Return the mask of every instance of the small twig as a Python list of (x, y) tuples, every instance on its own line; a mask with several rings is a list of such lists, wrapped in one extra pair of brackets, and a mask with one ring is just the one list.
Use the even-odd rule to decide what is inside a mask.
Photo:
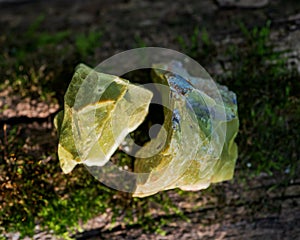
[(7, 139), (7, 125), (5, 124), (3, 125), (4, 139), (4, 144), (3, 149), (4, 159), (6, 163), (7, 161), (7, 149), (6, 149), (8, 144)]

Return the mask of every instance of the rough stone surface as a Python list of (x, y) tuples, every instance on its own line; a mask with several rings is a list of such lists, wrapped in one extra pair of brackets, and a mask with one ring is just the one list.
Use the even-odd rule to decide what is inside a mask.
[(222, 7), (233, 7), (250, 8), (258, 8), (266, 6), (269, 2), (268, 0), (217, 0), (218, 4)]

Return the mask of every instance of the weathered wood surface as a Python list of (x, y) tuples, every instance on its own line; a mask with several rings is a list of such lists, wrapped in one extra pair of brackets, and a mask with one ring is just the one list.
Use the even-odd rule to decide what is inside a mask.
[[(175, 38), (184, 32), (196, 26), (206, 27), (218, 47), (222, 48), (226, 45), (240, 40), (238, 28), (234, 23), (234, 19), (244, 19), (249, 26), (264, 25), (267, 18), (271, 18), (273, 23), (272, 34), (273, 42), (281, 49), (290, 49), (288, 56), (290, 62), (300, 69), (300, 4), (295, 1), (286, 5), (286, 1), (269, 1), (262, 9), (242, 10), (235, 8), (220, 9), (216, 2), (211, 0), (191, 1), (188, 5), (184, 0), (175, 1), (167, 0), (163, 2), (143, 1), (115, 1), (114, 6), (108, 1), (100, 1), (94, 0), (69, 2), (52, 0), (51, 4), (46, 1), (31, 2), (10, 8), (9, 4), (1, 9), (0, 25), (7, 29), (12, 28), (23, 30), (38, 16), (35, 14), (45, 10), (47, 16), (45, 26), (51, 29), (57, 25), (61, 29), (63, 23), (68, 27), (78, 27), (83, 29), (89, 27), (93, 24), (103, 24), (105, 35), (101, 55), (97, 55), (100, 61), (118, 51), (126, 50), (134, 40), (134, 36), (139, 36), (152, 45), (176, 49)], [(172, 194), (173, 201), (180, 202), (180, 206), (190, 221), (183, 220), (175, 215), (168, 216), (171, 220), (169, 224), (163, 228), (166, 232), (166, 236), (161, 236), (153, 233), (143, 234), (140, 226), (124, 227), (120, 224), (107, 231), (108, 218), (101, 216), (91, 220), (85, 227), (86, 231), (76, 237), (82, 239), (213, 239), (300, 239), (300, 177), (286, 183), (284, 176), (276, 177), (258, 176), (245, 184), (231, 183), (226, 183), (218, 185), (216, 193), (209, 194), (197, 193), (190, 199), (177, 199), (177, 195)], [(219, 65), (208, 66), (210, 72), (221, 74)], [(10, 116), (3, 116), (8, 124), (10, 117), (18, 118), (23, 116), (16, 111)], [(35, 235), (35, 239), (48, 239), (52, 237), (44, 233)], [(38, 117), (42, 116), (37, 113), (31, 116)], [(159, 221), (159, 217), (154, 217), (153, 221)]]
[[(142, 233), (141, 226), (124, 227), (120, 224), (110, 230), (106, 229), (106, 223), (104, 219), (96, 218), (88, 223), (91, 225), (100, 226), (75, 236), (79, 239), (136, 239), (262, 239), (266, 240), (287, 239), (300, 239), (300, 179), (295, 180), (288, 182), (282, 182), (278, 179), (272, 177), (260, 176), (246, 184), (230, 183), (225, 183), (218, 186), (216, 193), (197, 193), (198, 197), (197, 199), (193, 193), (193, 199), (176, 199), (175, 194), (173, 197), (174, 202), (180, 202), (180, 206), (189, 221), (184, 220), (175, 215), (171, 215), (167, 217), (170, 221), (163, 229), (167, 235), (163, 236), (152, 233), (148, 234)], [(162, 216), (156, 217), (152, 221), (158, 221)]]

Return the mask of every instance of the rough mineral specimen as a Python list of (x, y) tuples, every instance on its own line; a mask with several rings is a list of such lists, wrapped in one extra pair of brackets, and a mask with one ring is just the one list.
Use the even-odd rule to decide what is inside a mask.
[[(137, 152), (134, 167), (134, 179), (129, 183), (136, 185), (129, 191), (133, 191), (133, 196), (142, 197), (154, 194), (160, 191), (179, 187), (184, 190), (198, 190), (208, 187), (210, 183), (232, 179), (237, 155), (237, 147), (234, 141), (238, 131), (238, 120), (236, 95), (224, 86), (219, 85), (208, 79), (190, 75), (180, 62), (174, 62), (166, 64), (158, 64), (153, 67), (153, 82), (167, 87), (168, 91), (162, 95), (164, 110), (164, 123), (156, 137), (147, 143)], [(96, 166), (100, 168), (108, 163), (112, 155), (121, 143), (126, 142), (126, 136), (140, 125), (146, 117), (154, 93), (142, 87), (132, 84), (128, 81), (115, 76), (97, 72), (80, 63), (76, 70), (65, 96), (64, 103), (64, 109), (55, 117), (55, 125), (57, 129), (59, 138), (58, 153), (62, 169), (66, 173), (70, 172), (79, 162), (89, 166)], [(116, 187), (118, 178), (114, 178), (114, 185)]]
[[(168, 133), (168, 139), (162, 151), (154, 157), (148, 158), (140, 158), (135, 161), (135, 171), (149, 174), (140, 178), (137, 184), (137, 188), (134, 196), (141, 197), (151, 195), (158, 191), (179, 187), (184, 190), (199, 190), (208, 187), (211, 182), (218, 182), (231, 179), (233, 175), (235, 163), (237, 156), (237, 147), (234, 141), (238, 131), (237, 101), (236, 96), (233, 92), (228, 91), (227, 87), (219, 85), (214, 85), (213, 81), (209, 80), (190, 76), (179, 62), (172, 62), (167, 65), (154, 66), (153, 75), (155, 82), (169, 85), (170, 89), (170, 94), (169, 98), (173, 111), (165, 108), (165, 120), (164, 127)], [(150, 151), (158, 145), (155, 142), (146, 146), (142, 151)]]
[(68, 173), (79, 163), (83, 163), (89, 166), (102, 166), (107, 162), (123, 140), (127, 134), (135, 130), (143, 121), (148, 112), (148, 107), (152, 97), (152, 93), (145, 89), (132, 84), (125, 80), (118, 77), (97, 72), (83, 64), (78, 65), (64, 98), (64, 110), (58, 113), (55, 119), (55, 125), (58, 132), (59, 139), (58, 154), (61, 166), (64, 172)]

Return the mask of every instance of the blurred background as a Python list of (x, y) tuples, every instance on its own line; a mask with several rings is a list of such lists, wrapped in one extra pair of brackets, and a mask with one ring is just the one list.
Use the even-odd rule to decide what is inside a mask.
[[(300, 180), (299, 176), (300, 146), (300, 2), (295, 0), (225, 0), (157, 1), (135, 0), (73, 0), (0, 0), (0, 239), (59, 239), (63, 238), (88, 239), (300, 239)], [(237, 94), (240, 120), (240, 130), (236, 141), (239, 147), (239, 154), (234, 179), (230, 181), (213, 185), (204, 191), (190, 192), (171, 190), (142, 199), (132, 198), (130, 194), (111, 190), (94, 179), (83, 166), (78, 166), (71, 174), (64, 175), (60, 169), (57, 154), (57, 136), (53, 126), (54, 115), (63, 107), (63, 97), (77, 64), (82, 62), (93, 67), (116, 53), (133, 48), (152, 46), (170, 48), (185, 53), (198, 61), (216, 81), (227, 86)], [(112, 158), (116, 163), (125, 165), (133, 160), (121, 151), (117, 151)], [(137, 73), (135, 82), (145, 81)], [(142, 138), (145, 133), (136, 133)]]

